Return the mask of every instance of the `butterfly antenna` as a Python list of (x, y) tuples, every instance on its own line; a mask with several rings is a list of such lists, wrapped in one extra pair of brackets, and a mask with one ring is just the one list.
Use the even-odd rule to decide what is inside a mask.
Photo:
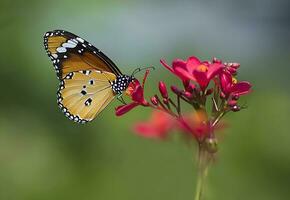
[(137, 68), (132, 72), (131, 77), (132, 77), (137, 73), (138, 73), (144, 70), (151, 69), (155, 70), (155, 67), (151, 66), (149, 67)]

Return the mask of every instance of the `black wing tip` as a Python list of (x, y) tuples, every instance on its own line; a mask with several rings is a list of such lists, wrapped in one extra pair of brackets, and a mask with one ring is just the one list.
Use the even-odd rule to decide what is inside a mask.
[(70, 33), (64, 30), (58, 29), (55, 30), (51, 31), (49, 31), (45, 32), (43, 37), (46, 38), (47, 38), (54, 35), (64, 35), (66, 33)]

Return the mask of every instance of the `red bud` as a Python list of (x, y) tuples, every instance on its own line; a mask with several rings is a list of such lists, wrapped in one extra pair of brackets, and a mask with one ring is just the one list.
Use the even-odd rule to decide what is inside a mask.
[(205, 94), (208, 95), (212, 94), (213, 90), (213, 88), (209, 88), (211, 89), (207, 89)]
[(234, 100), (238, 100), (239, 99), (239, 95), (233, 95), (232, 98)]
[(185, 87), (185, 90), (191, 93), (192, 93), (196, 86), (194, 84), (190, 83), (186, 86), (188, 87)]
[(221, 64), (223, 62), (221, 60), (216, 58), (215, 56), (213, 59), (213, 63), (216, 63)]
[(181, 91), (178, 87), (174, 86), (171, 86), (171, 88), (172, 92), (173, 92), (178, 95), (180, 95), (182, 91), (182, 89)]
[(168, 98), (168, 94), (166, 86), (164, 82), (160, 81), (159, 84), (159, 88), (160, 94), (161, 94), (163, 98)]
[(228, 100), (228, 105), (232, 107), (236, 106), (237, 102), (236, 100), (230, 100), (229, 102)]
[(193, 97), (192, 93), (185, 91), (183, 94), (186, 98), (191, 99)]
[(158, 101), (156, 97), (154, 96), (150, 98), (152, 99), (151, 100), (152, 104), (157, 105), (158, 105)]
[(222, 91), (220, 94), (220, 96), (223, 100), (226, 96)]
[(230, 63), (232, 64), (231, 67), (236, 68), (236, 69), (240, 67), (240, 63)]
[(168, 100), (169, 99), (165, 98), (163, 99), (163, 103), (168, 104)]
[(237, 69), (232, 67), (230, 68), (228, 68), (228, 70), (231, 74), (236, 75), (237, 71)]
[(230, 109), (235, 112), (240, 111), (241, 108), (237, 105), (234, 106)]

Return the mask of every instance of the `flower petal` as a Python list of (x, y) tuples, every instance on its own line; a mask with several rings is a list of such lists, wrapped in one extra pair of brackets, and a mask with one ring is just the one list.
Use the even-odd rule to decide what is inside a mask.
[(144, 137), (151, 138), (162, 138), (164, 137), (163, 133), (161, 133), (156, 129), (157, 128), (153, 126), (149, 123), (143, 122), (139, 122), (141, 123), (137, 123), (133, 128), (135, 133), (136, 132), (139, 135)]
[(145, 73), (143, 78), (142, 85), (142, 86), (144, 90), (145, 83), (150, 72), (151, 71), (147, 69)]
[(182, 68), (176, 68), (175, 70), (175, 74), (184, 81), (192, 80), (196, 81), (196, 80), (193, 76), (192, 74), (191, 74), (187, 71)]
[(175, 59), (172, 63), (173, 70), (175, 70), (177, 68), (184, 68), (182, 69), (187, 70), (186, 66), (186, 62), (180, 59)]
[(222, 64), (216, 63), (211, 64), (208, 68), (207, 75), (208, 80), (209, 79), (211, 79), (215, 76), (220, 72), (221, 72), (224, 66)]
[(182, 118), (179, 119), (180, 124), (179, 128), (189, 135), (194, 136), (197, 140), (201, 140), (209, 133), (210, 129), (209, 125), (208, 120), (207, 114), (205, 113), (206, 112), (201, 110), (196, 112), (192, 115), (187, 115)]
[(139, 83), (138, 79), (134, 79), (128, 86), (125, 93), (130, 96), (133, 94), (136, 89), (137, 86), (140, 86), (140, 81)]
[(139, 85), (140, 86), (137, 86), (135, 90), (132, 94), (131, 96), (133, 101), (143, 105), (144, 106), (148, 106), (148, 102), (144, 99), (144, 92), (143, 88)]
[(120, 116), (128, 112), (140, 104), (136, 103), (138, 102), (132, 102), (132, 103), (124, 105), (118, 106), (116, 109), (116, 113), (115, 111), (116, 116)]
[(219, 77), (220, 79), (221, 88), (224, 94), (228, 95), (231, 91), (230, 90), (232, 83), (232, 75), (228, 72), (227, 71), (223, 71), (220, 75)]
[(195, 69), (197, 67), (201, 64), (200, 60), (196, 57), (194, 56), (192, 56), (188, 58), (186, 62), (186, 65), (187, 69), (189, 72), (189, 73), (193, 74), (192, 73)]
[(251, 84), (248, 82), (244, 81), (233, 85), (231, 89), (233, 94), (234, 95), (238, 95), (238, 96), (247, 94), (249, 93), (251, 88)]
[(165, 138), (171, 130), (175, 125), (175, 121), (176, 122), (173, 117), (168, 114), (164, 112), (156, 111), (154, 111), (149, 121), (147, 122), (145, 122), (137, 123), (134, 128), (135, 132), (144, 137), (155, 138)]
[(174, 73), (174, 72), (173, 68), (168, 65), (164, 59), (161, 59), (160, 62), (163, 66), (173, 73)]
[(207, 72), (204, 72), (197, 70), (196, 69), (193, 73), (193, 74), (195, 78), (197, 83), (200, 85), (201, 89), (202, 90), (204, 91), (208, 85), (210, 80), (210, 79), (207, 78)]
[(143, 101), (144, 97), (143, 92), (144, 92), (143, 88), (139, 85), (140, 86), (137, 86), (132, 94), (132, 99), (133, 101), (141, 103)]

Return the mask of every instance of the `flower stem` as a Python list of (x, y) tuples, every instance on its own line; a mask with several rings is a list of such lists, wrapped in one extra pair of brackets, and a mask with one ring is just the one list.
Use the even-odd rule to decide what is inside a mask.
[(202, 144), (199, 145), (198, 162), (198, 174), (196, 188), (196, 192), (194, 200), (202, 200), (205, 184), (206, 179), (208, 172), (209, 163), (210, 159), (209, 154), (203, 146)]

